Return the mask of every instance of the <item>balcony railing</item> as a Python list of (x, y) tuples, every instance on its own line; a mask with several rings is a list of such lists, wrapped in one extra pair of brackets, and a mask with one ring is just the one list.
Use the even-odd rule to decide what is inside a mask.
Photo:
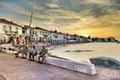
[(18, 31), (5, 31), (6, 34), (18, 34)]

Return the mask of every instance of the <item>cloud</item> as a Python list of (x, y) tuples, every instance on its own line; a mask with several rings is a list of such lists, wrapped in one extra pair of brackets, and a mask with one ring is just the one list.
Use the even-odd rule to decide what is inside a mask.
[[(101, 31), (105, 29), (110, 30), (111, 29), (115, 30), (115, 29), (119, 30), (120, 20), (120, 18), (117, 16), (120, 16), (120, 0), (17, 0), (8, 1), (10, 0), (3, 0), (1, 1), (0, 2), (0, 9), (2, 13), (0, 13), (1, 14), (3, 15), (3, 13), (9, 12), (9, 15), (12, 15), (7, 17), (11, 18), (10, 17), (12, 16), (13, 17), (17, 16), (18, 18), (17, 17), (18, 22), (23, 23), (21, 24), (29, 23), (30, 15), (31, 12), (33, 12), (33, 21), (32, 25), (35, 26), (49, 27), (47, 28), (49, 29), (57, 29), (60, 31), (70, 31), (70, 30), (75, 33), (75, 32), (80, 33), (80, 30), (82, 33), (82, 30), (87, 31), (89, 32), (93, 30), (97, 31)], [(23, 21), (19, 21), (19, 18), (21, 19)]]
[(59, 24), (63, 25), (61, 26), (66, 26), (67, 24), (67, 26), (71, 24), (71, 22), (74, 23), (81, 20), (79, 19), (81, 18), (56, 18), (54, 21), (54, 23)]
[(60, 7), (56, 4), (45, 4), (50, 8), (57, 8)]
[(41, 6), (34, 5), (33, 8), (34, 9), (40, 10), (44, 8)]
[(24, 8), (24, 7), (19, 6), (16, 4), (12, 3), (8, 4), (7, 2), (2, 2), (0, 3), (3, 7), (4, 8), (8, 10), (11, 10), (12, 13), (12, 11), (17, 13), (29, 15), (26, 13), (29, 13), (29, 11), (25, 9)]
[[(80, 28), (79, 26), (79, 29), (99, 29), (106, 28), (111, 29), (112, 28), (116, 28), (120, 29), (119, 25), (120, 23), (119, 21), (120, 19), (116, 14), (110, 14), (112, 15), (103, 16), (105, 17), (100, 17), (96, 19), (97, 18), (93, 18), (96, 20), (93, 20), (93, 22), (89, 24), (85, 25), (82, 27)], [(118, 15), (119, 15), (119, 14), (118, 13)]]

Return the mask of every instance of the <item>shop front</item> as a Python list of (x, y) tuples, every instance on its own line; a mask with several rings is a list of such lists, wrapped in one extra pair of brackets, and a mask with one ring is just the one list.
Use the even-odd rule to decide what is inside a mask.
[(0, 43), (8, 43), (9, 41), (9, 35), (1, 34), (0, 35)]

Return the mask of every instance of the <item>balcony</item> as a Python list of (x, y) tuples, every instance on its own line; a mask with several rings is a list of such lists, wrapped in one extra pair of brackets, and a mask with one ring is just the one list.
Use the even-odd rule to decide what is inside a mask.
[(18, 34), (18, 31), (5, 31), (6, 34)]

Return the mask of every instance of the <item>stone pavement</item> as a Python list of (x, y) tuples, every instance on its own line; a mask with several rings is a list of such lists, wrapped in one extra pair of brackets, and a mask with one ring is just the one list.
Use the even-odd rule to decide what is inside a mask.
[(11, 55), (0, 53), (0, 75), (1, 75), (7, 79), (5, 80), (118, 80), (116, 79), (120, 80), (120, 70), (113, 69), (102, 67), (97, 67), (97, 74), (93, 76), (77, 72), (61, 68), (46, 64), (38, 64), (37, 62), (33, 62), (29, 61), (26, 59), (16, 58), (12, 55)]
[(6, 80), (6, 78), (4, 76), (0, 75), (0, 80)]

